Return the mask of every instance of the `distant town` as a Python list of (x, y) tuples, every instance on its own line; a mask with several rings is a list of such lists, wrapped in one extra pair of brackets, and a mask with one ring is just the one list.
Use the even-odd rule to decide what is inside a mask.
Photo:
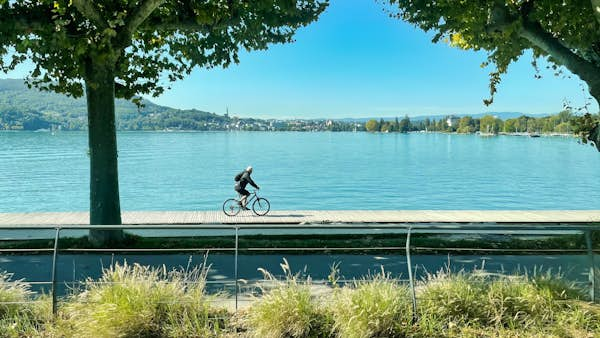
[[(412, 120), (407, 116), (401, 119), (371, 119), (365, 122), (355, 121), (351, 122), (328, 119), (263, 120), (259, 119), (230, 117), (226, 114), (222, 116), (176, 116), (164, 115), (156, 113), (118, 118), (117, 129), (123, 131), (253, 131), (338, 132), (380, 132), (385, 133), (436, 132), (491, 135), (502, 134), (544, 134), (571, 135), (575, 133), (572, 122), (578, 117), (567, 111), (544, 117), (534, 117), (524, 116), (503, 120), (492, 115), (487, 115), (481, 118), (466, 116), (461, 117), (452, 115), (437, 119), (428, 118)], [(0, 113), (0, 130), (59, 131), (77, 131), (86, 130), (86, 120), (80, 116), (72, 118), (30, 111), (26, 112), (6, 111)]]
[[(504, 133), (513, 134), (550, 134), (571, 135), (577, 132), (572, 126), (579, 117), (567, 109), (557, 114), (542, 116), (526, 116), (520, 113), (496, 113), (480, 114), (471, 116), (459, 114), (422, 117), (380, 118), (346, 119), (268, 119), (242, 118), (230, 115), (228, 111), (222, 115), (193, 109), (183, 110), (157, 105), (145, 99), (140, 107), (126, 100), (116, 100), (116, 128), (121, 131), (282, 131), (315, 132), (329, 131), (336, 132), (358, 132), (362, 131), (387, 133), (430, 132), (438, 132), (491, 135)], [(87, 108), (85, 100), (67, 97), (55, 93), (43, 92), (29, 88), (23, 84), (23, 80), (0, 80), (0, 130), (57, 131), (79, 131), (87, 129)]]

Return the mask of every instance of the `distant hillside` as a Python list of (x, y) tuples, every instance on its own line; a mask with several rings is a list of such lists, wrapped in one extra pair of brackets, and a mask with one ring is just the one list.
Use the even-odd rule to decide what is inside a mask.
[[(21, 79), (0, 79), (0, 111), (4, 111), (12, 109), (21, 110), (32, 110), (42, 112), (79, 115), (86, 115), (87, 111), (86, 102), (84, 98), (75, 99), (67, 96), (51, 92), (40, 91), (36, 89), (29, 89)], [(133, 113), (137, 112), (137, 107), (131, 102), (124, 100), (116, 100), (115, 104), (117, 113)], [(151, 110), (156, 110), (157, 105), (145, 100), (146, 109)]]
[[(193, 109), (189, 110), (181, 110), (158, 105), (146, 100), (142, 101), (145, 106), (139, 109), (135, 104), (125, 100), (115, 100), (117, 130), (200, 130), (222, 131), (229, 130), (258, 131), (340, 131), (363, 130), (361, 126), (350, 124), (320, 120), (296, 120), (288, 121), (230, 117)], [(85, 98), (75, 99), (66, 96), (49, 92), (42, 92), (36, 89), (29, 89), (22, 80), (0, 80), (0, 130), (87, 130), (87, 110)]]
[[(19, 79), (0, 79), (0, 129), (39, 129), (58, 128), (66, 130), (85, 130), (87, 126), (87, 106), (84, 98), (75, 99), (61, 94), (30, 89)], [(228, 117), (197, 110), (181, 110), (157, 105), (147, 100), (143, 100), (143, 107), (139, 108), (129, 101), (119, 99), (115, 101), (115, 109), (117, 117), (117, 128), (123, 130), (150, 130), (171, 128), (176, 129), (196, 129), (201, 130), (208, 129), (211, 124), (221, 124), (230, 118)]]

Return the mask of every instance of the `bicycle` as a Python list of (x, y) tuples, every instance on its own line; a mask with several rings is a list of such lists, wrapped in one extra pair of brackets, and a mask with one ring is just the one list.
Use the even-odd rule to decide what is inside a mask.
[[(269, 212), (270, 208), (270, 204), (268, 200), (262, 197), (258, 196), (255, 189), (247, 198), (246, 207), (252, 202), (252, 206), (251, 210), (258, 216), (264, 216)], [(235, 198), (231, 198), (226, 200), (223, 204), (223, 212), (228, 216), (235, 216), (242, 210), (242, 206), (240, 200)]]

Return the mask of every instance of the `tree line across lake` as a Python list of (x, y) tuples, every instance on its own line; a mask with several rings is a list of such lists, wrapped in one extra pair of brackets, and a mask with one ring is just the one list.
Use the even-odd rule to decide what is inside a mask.
[[(118, 114), (116, 123), (119, 130), (177, 130), (222, 131), (232, 130), (249, 131), (348, 131), (393, 132), (406, 133), (416, 131), (494, 134), (503, 133), (573, 134), (578, 134), (577, 120), (582, 118), (568, 110), (564, 110), (557, 114), (540, 117), (522, 116), (503, 120), (492, 115), (488, 115), (478, 118), (469, 116), (457, 117), (452, 115), (440, 118), (420, 118), (411, 120), (407, 115), (401, 119), (395, 118), (394, 120), (372, 119), (364, 123), (318, 119), (312, 120), (265, 120), (249, 118), (239, 118), (193, 110), (183, 111), (154, 105), (150, 111), (132, 112), (123, 112)], [(43, 112), (32, 110), (27, 111), (11, 109), (0, 111), (0, 130), (37, 130), (44, 129), (78, 131), (87, 129), (85, 116), (81, 114), (62, 114)]]
[[(317, 120), (268, 120), (249, 118), (241, 118), (225, 115), (219, 115), (196, 110), (179, 110), (165, 107), (155, 106), (150, 111), (146, 110), (138, 112), (122, 112), (116, 114), (116, 129), (123, 131), (152, 131), (165, 130), (198, 131), (364, 131), (364, 125), (360, 123), (351, 123), (321, 119)], [(0, 130), (22, 130), (26, 131), (47, 130), (83, 131), (88, 129), (86, 116), (82, 114), (72, 113), (42, 112), (34, 110), (6, 109), (2, 110), (0, 106)]]
[(469, 116), (458, 117), (454, 116), (448, 116), (437, 119), (426, 118), (413, 121), (407, 116), (399, 120), (398, 118), (390, 121), (372, 119), (366, 122), (364, 126), (365, 130), (371, 132), (396, 132), (405, 133), (413, 131), (452, 132), (468, 134), (469, 133), (483, 133), (487, 134), (510, 133), (576, 134), (578, 133), (577, 122), (581, 117), (574, 114), (571, 110), (567, 109), (557, 114), (540, 117), (521, 116), (516, 118), (511, 118), (503, 120), (492, 115), (487, 115), (480, 118), (476, 118)]
[[(152, 131), (156, 130), (239, 131), (349, 131), (400, 132), (423, 131), (473, 133), (479, 132), (492, 134), (503, 133), (549, 133), (572, 134), (578, 133), (578, 126), (583, 124), (581, 116), (572, 112), (580, 110), (567, 108), (555, 115), (539, 117), (503, 115), (504, 120), (493, 114), (481, 117), (464, 116), (460, 117), (452, 115), (444, 116), (395, 118), (391, 120), (375, 119), (364, 122), (357, 120), (303, 119), (288, 120), (240, 118), (227, 114), (220, 115), (195, 109), (184, 110), (158, 105), (144, 99), (140, 107), (125, 100), (115, 100), (115, 122), (117, 130), (131, 130)], [(0, 79), (0, 130), (37, 130), (41, 129), (79, 131), (88, 129), (86, 100), (70, 98), (56, 93), (42, 92), (27, 87), (22, 80)]]

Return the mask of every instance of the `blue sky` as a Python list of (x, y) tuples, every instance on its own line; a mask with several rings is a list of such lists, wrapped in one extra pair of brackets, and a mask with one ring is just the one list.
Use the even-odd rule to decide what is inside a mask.
[(479, 66), (486, 58), (486, 54), (460, 50), (442, 43), (436, 44), (431, 43), (432, 33), (426, 33), (397, 19), (389, 18), (382, 5), (373, 0), (331, 0), (330, 6), (317, 22), (299, 31), (293, 44), (271, 46), (269, 50), (242, 54), (240, 64), (231, 66), (227, 69), (197, 70), (184, 80), (174, 84), (171, 90), (153, 101), (161, 104), (181, 108), (192, 108), (221, 113), (228, 107), (231, 114), (246, 117), (283, 117), (288, 118), (404, 116), (457, 113), (475, 114), (490, 111), (517, 111), (531, 114), (554, 113), (561, 110), (565, 99), (579, 105), (584, 103), (583, 83), (575, 76), (568, 78), (556, 78), (550, 70), (542, 70), (543, 79), (535, 79), (530, 55), (525, 55), (504, 77), (493, 105), (486, 107), (481, 101), (488, 96), (488, 70)]
[[(569, 100), (573, 105), (582, 106), (588, 91), (582, 91), (583, 82), (573, 75), (568, 78), (554, 76), (552, 71), (542, 69), (542, 79), (535, 79), (530, 54), (526, 55), (509, 69), (509, 73), (504, 76), (493, 105), (486, 107), (481, 101), (488, 96), (488, 70), (479, 66), (486, 58), (485, 53), (459, 50), (443, 43), (431, 44), (432, 33), (425, 33), (397, 19), (389, 18), (382, 5), (374, 0), (331, 0), (330, 6), (318, 21), (298, 31), (295, 44), (273, 45), (266, 51), (242, 53), (239, 64), (225, 69), (197, 69), (185, 79), (174, 83), (171, 89), (158, 98), (151, 98), (155, 103), (178, 108), (193, 108), (223, 114), (227, 107), (231, 115), (266, 118), (314, 118), (381, 117), (451, 114), (473, 114), (491, 111), (495, 112), (516, 111), (528, 114), (556, 113), (562, 109), (564, 100)], [(2, 77), (16, 77), (13, 73)]]

